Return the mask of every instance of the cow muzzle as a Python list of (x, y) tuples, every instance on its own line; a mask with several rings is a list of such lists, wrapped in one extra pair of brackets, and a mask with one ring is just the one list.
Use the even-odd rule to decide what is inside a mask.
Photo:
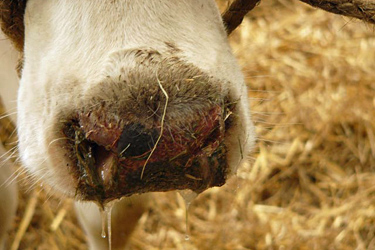
[(68, 170), (77, 183), (76, 195), (79, 199), (96, 201), (102, 204), (126, 196), (147, 192), (189, 189), (199, 193), (210, 187), (224, 185), (228, 174), (227, 149), (225, 142), (225, 133), (235, 121), (234, 113), (236, 104), (223, 89), (223, 83), (201, 72), (190, 65), (171, 64), (164, 60), (163, 67), (147, 67), (147, 70), (158, 68), (157, 72), (138, 73), (146, 68), (124, 71), (121, 76), (109, 77), (107, 81), (97, 85), (82, 102), (82, 108), (73, 112), (61, 127), (62, 134), (67, 138), (64, 148), (71, 164)]

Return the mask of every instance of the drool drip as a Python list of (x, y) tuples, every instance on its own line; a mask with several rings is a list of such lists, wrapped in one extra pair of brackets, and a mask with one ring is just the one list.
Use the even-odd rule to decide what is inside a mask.
[(112, 248), (112, 228), (111, 217), (112, 209), (114, 204), (109, 204), (105, 206), (105, 211), (107, 219), (107, 226), (108, 236), (108, 240), (109, 250), (113, 249)]
[(105, 229), (106, 225), (107, 215), (105, 211), (101, 208), (100, 207), (101, 219), (101, 227), (102, 225), (101, 232), (101, 236), (103, 239), (106, 238), (106, 227)]
[(114, 200), (104, 205), (104, 210), (101, 206), (100, 208), (101, 218), (101, 237), (104, 238), (108, 238), (108, 244), (109, 248), (107, 249), (111, 250), (112, 248), (112, 224), (111, 220), (112, 210), (113, 206), (120, 200)]
[(178, 192), (185, 202), (185, 240), (188, 241), (190, 240), (189, 221), (188, 220), (188, 211), (192, 201), (198, 196), (198, 194), (192, 190), (186, 189), (187, 190), (182, 190), (178, 191)]

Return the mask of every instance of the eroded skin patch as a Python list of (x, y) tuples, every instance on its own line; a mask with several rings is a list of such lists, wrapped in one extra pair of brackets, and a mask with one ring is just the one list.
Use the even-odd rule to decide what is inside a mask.
[(65, 132), (71, 139), (72, 157), (76, 159), (77, 165), (73, 171), (79, 180), (77, 191), (83, 200), (94, 200), (100, 203), (105, 203), (111, 200), (138, 193), (189, 189), (199, 193), (213, 186), (222, 186), (225, 182), (227, 173), (226, 158), (226, 150), (223, 142), (224, 134), (219, 132), (221, 128), (219, 124), (221, 107), (219, 107), (208, 113), (209, 118), (198, 123), (194, 130), (189, 132), (170, 129), (164, 132), (155, 150), (149, 159), (153, 146), (141, 155), (126, 155), (126, 149), (131, 150), (131, 144), (127, 144), (122, 152), (118, 152), (118, 143), (105, 145), (99, 145), (84, 137), (85, 133), (73, 124), (69, 127), (74, 130)]

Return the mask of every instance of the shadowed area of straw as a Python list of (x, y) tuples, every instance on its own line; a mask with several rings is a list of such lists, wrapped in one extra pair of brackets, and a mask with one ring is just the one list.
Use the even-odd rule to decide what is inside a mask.
[[(238, 30), (229, 39), (243, 69), (248, 83), (253, 115), (259, 139), (255, 151), (251, 156), (250, 164), (239, 169), (238, 174), (224, 187), (211, 189), (199, 196), (192, 204), (189, 211), (190, 241), (185, 241), (185, 207), (183, 199), (175, 193), (161, 193), (155, 196), (147, 213), (142, 217), (128, 249), (197, 249), (201, 250), (222, 249), (232, 250), (259, 249), (375, 249), (375, 50), (375, 34), (373, 26), (359, 21), (316, 10), (294, 0), (264, 1), (250, 13)], [(24, 208), (34, 209), (31, 220), (19, 243), (21, 249), (87, 249), (85, 238), (74, 216), (72, 201), (61, 201), (37, 185), (38, 190), (25, 193), (26, 188), (22, 188), (20, 205), (9, 243), (13, 242), (21, 221), (27, 213)], [(34, 208), (26, 205), (37, 198)], [(224, 9), (227, 2), (221, 1)]]

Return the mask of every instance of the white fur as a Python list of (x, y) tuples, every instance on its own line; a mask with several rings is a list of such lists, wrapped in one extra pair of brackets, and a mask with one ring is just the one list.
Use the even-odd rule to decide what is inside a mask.
[[(67, 110), (79, 109), (79, 99), (84, 95), (107, 74), (105, 66), (111, 54), (138, 48), (152, 48), (162, 53), (168, 50), (167, 42), (173, 44), (178, 48), (183, 59), (199, 68), (204, 72), (221, 80), (224, 89), (229, 89), (235, 99), (240, 101), (238, 105), (240, 122), (227, 136), (226, 143), (229, 150), (228, 160), (232, 173), (247, 159), (242, 159), (241, 151), (245, 154), (250, 151), (254, 141), (254, 130), (250, 117), (247, 96), (247, 91), (241, 71), (231, 51), (221, 17), (214, 0), (140, 0), (133, 1), (125, 0), (81, 0), (77, 1), (65, 0), (46, 1), (42, 0), (28, 0), (25, 16), (25, 35), (24, 62), (18, 98), (18, 129), (20, 154), (23, 163), (30, 173), (47, 182), (57, 190), (69, 196), (74, 196), (76, 183), (66, 168), (67, 160), (55, 141), (62, 140), (56, 130), (56, 125)], [(87, 217), (81, 219), (87, 227)]]

